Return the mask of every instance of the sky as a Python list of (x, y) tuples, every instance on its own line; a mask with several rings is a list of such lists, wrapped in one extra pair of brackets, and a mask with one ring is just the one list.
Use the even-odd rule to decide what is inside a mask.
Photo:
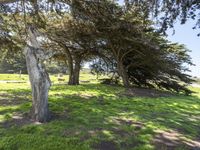
[(200, 33), (200, 29), (197, 29), (195, 30), (191, 28), (193, 27), (195, 22), (194, 22), (190, 20), (186, 23), (187, 24), (181, 25), (178, 21), (175, 25), (175, 33), (176, 34), (172, 35), (172, 29), (169, 29), (167, 33), (168, 33), (168, 39), (173, 42), (177, 42), (181, 44), (184, 44), (191, 52), (189, 53), (190, 57), (191, 55), (192, 61), (195, 65), (196, 66), (191, 66), (188, 68), (192, 71), (189, 74), (196, 77), (200, 78), (200, 37), (197, 36), (198, 33)]
[[(195, 66), (189, 66), (189, 69), (192, 71), (187, 74), (193, 75), (192, 76), (200, 78), (200, 37), (197, 36), (198, 33), (200, 33), (200, 29), (193, 30), (192, 28), (194, 25), (196, 23), (191, 20), (190, 20), (185, 23), (187, 24), (181, 25), (180, 26), (180, 22), (178, 22), (176, 23), (174, 29), (175, 29), (175, 33), (176, 34), (172, 35), (173, 31), (172, 29), (168, 29), (167, 34), (168, 32), (168, 36), (167, 39), (173, 42), (178, 42), (176, 43), (184, 44), (191, 52), (188, 54), (191, 56), (193, 64), (195, 64)], [(118, 0), (119, 4), (122, 4), (124, 0)]]

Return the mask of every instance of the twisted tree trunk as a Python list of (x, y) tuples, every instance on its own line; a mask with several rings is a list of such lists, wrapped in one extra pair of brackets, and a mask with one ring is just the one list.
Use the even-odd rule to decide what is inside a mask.
[(130, 87), (130, 82), (129, 81), (127, 72), (124, 65), (123, 66), (123, 62), (119, 61), (118, 60), (117, 65), (118, 72), (122, 79), (123, 85), (126, 87)]
[(26, 58), (27, 68), (31, 85), (32, 93), (32, 116), (35, 121), (42, 122), (46, 122), (50, 118), (48, 106), (48, 92), (51, 85), (51, 83), (48, 74), (45, 69), (42, 63), (46, 56), (42, 50), (41, 51), (40, 46), (38, 40), (37, 42), (36, 35), (33, 30), (29, 29), (29, 43), (27, 47), (25, 48), (24, 53)]
[[(69, 76), (68, 85), (79, 85), (79, 78), (81, 66), (82, 57), (80, 55), (72, 53), (66, 45), (62, 43), (60, 43), (60, 46), (63, 47), (64, 51), (65, 49), (66, 59), (67, 65), (69, 73)], [(59, 41), (55, 41), (58, 42), (59, 44)]]

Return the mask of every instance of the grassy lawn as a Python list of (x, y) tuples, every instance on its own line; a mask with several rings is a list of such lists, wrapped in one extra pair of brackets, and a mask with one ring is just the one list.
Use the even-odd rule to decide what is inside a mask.
[[(32, 121), (27, 115), (31, 107), (31, 92), (28, 83), (0, 83), (0, 150), (88, 150), (92, 149), (101, 150), (148, 150), (155, 149), (162, 150), (175, 149), (179, 150), (200, 149), (200, 89), (194, 87), (193, 90), (197, 92), (191, 96), (185, 96), (181, 95), (170, 97), (162, 97), (154, 98), (125, 96), (121, 94), (125, 89), (121, 87), (114, 86), (102, 85), (92, 80), (94, 82), (84, 83), (78, 86), (71, 86), (54, 84), (51, 88), (49, 96), (49, 106), (51, 111), (52, 119), (49, 123), (39, 124)], [(81, 75), (81, 80), (95, 79), (95, 76)], [(7, 75), (0, 75), (0, 80), (8, 80)], [(10, 80), (16, 79), (15, 75), (9, 75)], [(50, 77), (57, 84), (55, 75)]]
[[(27, 82), (29, 80), (28, 75), (26, 75), (22, 74), (21, 76), (18, 74), (0, 74), (0, 82), (3, 81), (10, 81), (9, 83), (13, 81), (18, 81)], [(90, 80), (90, 82), (96, 82), (94, 83), (98, 82), (94, 79), (96, 79), (96, 76), (89, 74), (81, 74), (80, 77), (80, 82), (82, 82)], [(50, 75), (50, 78), (53, 84), (56, 83), (54, 84), (60, 83), (58, 80), (58, 75), (56, 74), (54, 75)], [(60, 78), (66, 79), (62, 82), (61, 83), (67, 83), (69, 77), (68, 75), (64, 75)]]
[(0, 74), (0, 81), (8, 81), (12, 80), (17, 81), (24, 81), (28, 80), (28, 75), (21, 75), (21, 76), (18, 74)]

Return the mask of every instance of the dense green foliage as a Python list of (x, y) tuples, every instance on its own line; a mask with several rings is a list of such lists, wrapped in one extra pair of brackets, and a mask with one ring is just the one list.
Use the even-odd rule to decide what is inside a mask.
[(8, 54), (11, 56), (6, 55), (8, 56), (4, 56), (4, 58), (1, 58), (0, 65), (0, 72), (3, 73), (27, 73), (26, 64), (25, 58), (24, 58), (22, 54), (18, 55), (20, 54), (14, 55), (16, 54)]
[[(188, 95), (191, 91), (184, 86), (191, 82), (190, 76), (186, 75), (184, 72), (189, 70), (184, 65), (187, 64), (192, 65), (189, 55), (187, 54), (188, 50), (184, 46), (169, 42), (153, 28), (151, 22), (148, 17), (146, 19), (144, 13), (139, 13), (137, 7), (124, 12), (123, 8), (109, 1), (93, 2), (75, 1), (74, 5), (72, 5), (73, 11), (77, 18), (83, 22), (86, 17), (87, 19), (87, 24), (92, 24), (96, 32), (96, 43), (102, 48), (100, 52), (102, 53), (111, 60), (110, 68), (114, 65), (113, 71), (117, 72), (120, 75), (125, 86), (130, 86), (130, 82), (134, 85), (145, 87), (157, 87), (178, 92), (184, 92)], [(106, 70), (105, 63), (100, 63), (98, 64), (93, 64), (93, 68), (95, 67), (98, 72)]]
[[(184, 46), (168, 42), (162, 34), (158, 32), (154, 25), (154, 21), (150, 19), (150, 6), (154, 7), (151, 1), (126, 1), (125, 7), (120, 5), (116, 2), (107, 0), (97, 1), (84, 1), (75, 0), (71, 1), (63, 1), (60, 3), (49, 1), (48, 3), (32, 2), (29, 9), (19, 4), (20, 7), (13, 7), (10, 15), (6, 15), (6, 9), (3, 9), (2, 20), (2, 28), (6, 30), (9, 38), (17, 44), (22, 46), (26, 42), (26, 32), (27, 28), (31, 23), (31, 28), (35, 28), (40, 32), (40, 36), (43, 36), (41, 43), (43, 51), (51, 53), (58, 53), (53, 56), (59, 60), (62, 59), (67, 65), (70, 77), (69, 84), (79, 84), (79, 76), (81, 65), (84, 61), (90, 61), (98, 58), (109, 61), (107, 68), (113, 68), (113, 72), (117, 73), (122, 79), (124, 86), (128, 87), (134, 85), (142, 87), (158, 88), (170, 90), (187, 94), (192, 92), (185, 87), (193, 81), (189, 77), (185, 72), (189, 70), (185, 66), (192, 65), (191, 60), (188, 54), (188, 50)], [(50, 4), (52, 6), (52, 10), (47, 9)], [(14, 16), (15, 22), (9, 22)], [(157, 1), (158, 6), (161, 1)], [(20, 38), (16, 38), (18, 34)], [(4, 5), (9, 8), (9, 5)], [(158, 11), (157, 6), (156, 7), (156, 11)], [(101, 70), (103, 67), (99, 67)], [(100, 71), (105, 71), (105, 69)]]

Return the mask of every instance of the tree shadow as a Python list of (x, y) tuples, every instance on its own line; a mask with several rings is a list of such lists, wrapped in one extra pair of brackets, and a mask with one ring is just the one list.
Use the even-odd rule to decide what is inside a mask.
[(23, 103), (27, 102), (27, 98), (24, 94), (23, 96), (12, 94), (14, 93), (7, 93), (7, 90), (6, 93), (0, 93), (0, 106), (5, 106), (3, 107), (9, 106), (13, 106), (23, 104)]
[[(75, 138), (78, 143), (88, 144), (90, 149), (110, 150), (127, 149), (156, 149), (160, 150), (177, 149), (200, 149), (199, 141), (200, 129), (200, 99), (196, 96), (183, 96), (165, 97), (151, 98), (118, 96), (119, 91), (117, 87), (107, 86), (103, 85), (85, 84), (87, 85), (73, 86), (56, 86), (52, 87), (49, 100), (49, 106), (52, 113), (52, 120), (48, 123), (40, 124), (36, 123), (25, 113), (30, 107), (30, 101), (28, 106), (26, 101), (20, 101), (23, 103), (18, 103), (12, 102), (18, 106), (18, 108), (0, 110), (0, 114), (5, 114), (9, 113), (13, 114), (11, 118), (0, 123), (6, 130), (2, 136), (14, 136), (10, 133), (15, 132), (15, 134), (35, 135), (39, 135), (43, 137), (50, 136), (66, 139), (74, 139)], [(9, 91), (4, 91), (12, 97), (15, 95), (22, 95), (23, 92), (25, 97), (30, 94), (30, 90), (26, 91), (20, 90), (7, 90)], [(5, 107), (11, 107), (10, 103), (6, 103)], [(35, 141), (31, 144), (35, 144), (39, 141)], [(6, 99), (6, 94), (4, 98)]]

